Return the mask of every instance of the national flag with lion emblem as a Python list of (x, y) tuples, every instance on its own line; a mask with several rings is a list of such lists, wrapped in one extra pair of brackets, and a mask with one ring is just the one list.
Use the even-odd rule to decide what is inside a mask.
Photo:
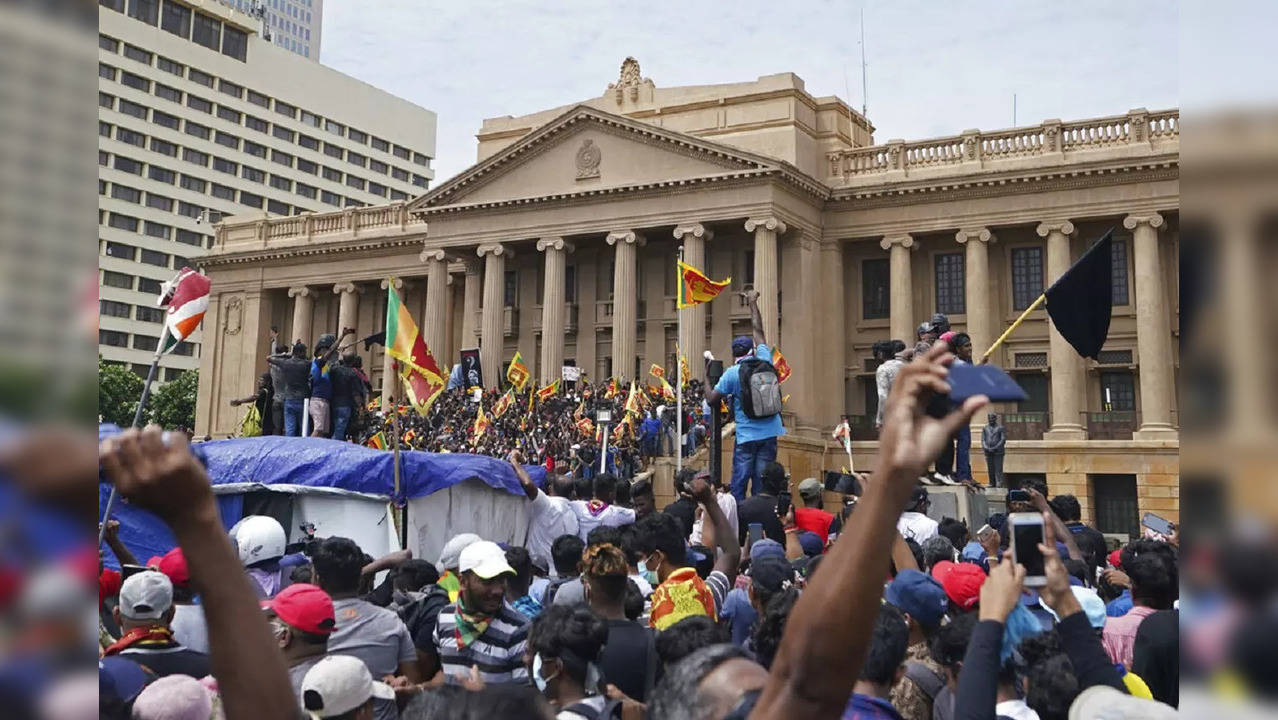
[(681, 309), (691, 307), (712, 300), (730, 284), (730, 277), (718, 282), (711, 280), (699, 270), (681, 261), (677, 261), (677, 307)]

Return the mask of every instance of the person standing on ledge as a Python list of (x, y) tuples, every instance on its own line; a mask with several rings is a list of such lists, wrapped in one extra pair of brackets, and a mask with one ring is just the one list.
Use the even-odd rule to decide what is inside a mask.
[(732, 397), (735, 428), (731, 483), (731, 491), (738, 501), (744, 500), (752, 480), (754, 496), (761, 491), (763, 470), (768, 464), (775, 461), (777, 453), (777, 437), (785, 434), (780, 411), (780, 389), (775, 369), (772, 365), (773, 350), (766, 342), (758, 303), (759, 293), (751, 288), (742, 294), (751, 311), (752, 337), (740, 336), (732, 341), (734, 365), (726, 369), (715, 387), (706, 392), (705, 400), (712, 409), (725, 398)]
[(998, 423), (998, 415), (992, 412), (987, 415), (987, 425), (983, 428), (981, 440), (983, 451), (985, 455), (989, 479), (990, 487), (997, 488), (1003, 484), (1003, 463), (1006, 440), (1006, 427)]

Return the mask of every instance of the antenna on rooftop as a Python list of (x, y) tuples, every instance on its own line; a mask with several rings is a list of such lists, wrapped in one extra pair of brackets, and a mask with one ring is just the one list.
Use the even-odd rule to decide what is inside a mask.
[(868, 93), (867, 72), (864, 27), (864, 6), (860, 10), (860, 36), (863, 94), (862, 113), (863, 117), (868, 117)]
[(1012, 127), (1017, 127), (1017, 95), (1018, 94), (1014, 93), (1013, 98), (1013, 120)]

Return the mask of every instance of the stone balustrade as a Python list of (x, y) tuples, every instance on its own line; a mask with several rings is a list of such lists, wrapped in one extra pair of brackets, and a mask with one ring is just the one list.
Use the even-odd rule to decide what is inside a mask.
[(834, 185), (854, 183), (863, 178), (882, 181), (886, 175), (908, 176), (912, 173), (950, 169), (963, 173), (970, 172), (973, 166), (998, 168), (998, 162), (1031, 159), (1044, 159), (1050, 162), (1069, 163), (1075, 154), (1118, 148), (1134, 148), (1149, 151), (1175, 150), (1179, 140), (1179, 110), (1149, 111), (1137, 109), (1122, 115), (1066, 122), (1051, 120), (1033, 126), (986, 132), (972, 130), (953, 136), (916, 141), (891, 140), (884, 144), (828, 153), (828, 182)]
[(386, 205), (357, 208), (348, 208), (319, 213), (306, 213), (298, 216), (265, 218), (257, 217), (232, 217), (217, 226), (216, 235), (216, 248), (220, 251), (255, 250), (273, 246), (283, 246), (320, 241), (333, 241), (347, 239), (375, 231), (382, 236), (388, 232), (421, 233), (425, 231), (427, 223), (409, 213), (404, 202)]

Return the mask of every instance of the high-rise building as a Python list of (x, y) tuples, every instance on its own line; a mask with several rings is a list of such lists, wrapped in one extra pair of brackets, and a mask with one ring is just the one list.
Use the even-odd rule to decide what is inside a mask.
[(263, 24), (262, 32), (269, 34), (269, 41), (275, 45), (313, 60), (319, 61), (321, 45), (322, 9), (323, 0), (220, 0), (254, 17), (260, 18)]
[[(155, 304), (160, 285), (185, 265), (194, 266), (213, 242), (212, 224), (230, 216), (276, 217), (405, 200), (424, 191), (433, 177), (436, 114), (263, 40), (254, 19), (228, 5), (210, 0), (99, 0), (99, 152), (100, 354), (144, 374), (161, 335), (162, 317)], [(199, 366), (199, 333), (161, 361), (161, 381)]]

